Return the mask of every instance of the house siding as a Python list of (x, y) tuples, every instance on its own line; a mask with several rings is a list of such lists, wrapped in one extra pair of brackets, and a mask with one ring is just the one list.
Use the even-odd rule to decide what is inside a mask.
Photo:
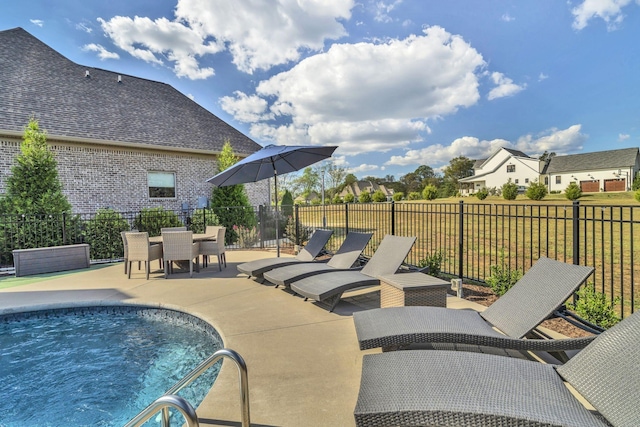
[[(205, 181), (216, 174), (216, 156), (146, 150), (130, 150), (105, 146), (87, 146), (56, 142), (49, 142), (49, 147), (56, 157), (59, 178), (74, 213), (91, 213), (101, 208), (111, 208), (118, 211), (137, 211), (144, 208), (161, 207), (171, 210), (180, 210), (184, 202), (191, 208), (197, 207), (198, 198), (203, 196), (210, 198), (213, 186)], [(155, 199), (148, 196), (147, 175), (150, 170), (176, 173), (176, 197)], [(20, 142), (16, 140), (2, 140), (0, 154), (0, 195), (6, 191), (6, 180), (11, 174), (11, 168), (15, 163), (16, 156), (20, 154)], [(269, 200), (269, 180), (245, 185), (251, 205), (267, 204)]]

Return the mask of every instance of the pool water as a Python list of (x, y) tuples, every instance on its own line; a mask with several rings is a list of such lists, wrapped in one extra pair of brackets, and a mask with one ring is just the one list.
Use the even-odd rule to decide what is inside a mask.
[[(44, 426), (121, 426), (156, 399), (214, 352), (222, 347), (222, 341), (213, 328), (193, 316), (169, 310), (137, 307), (104, 307), (100, 308), (69, 309), (0, 316), (0, 381), (3, 397), (0, 401), (0, 427)], [(200, 403), (214, 382), (221, 364), (219, 363), (191, 385), (179, 393), (195, 407)], [(173, 425), (182, 425), (183, 419), (176, 414)]]

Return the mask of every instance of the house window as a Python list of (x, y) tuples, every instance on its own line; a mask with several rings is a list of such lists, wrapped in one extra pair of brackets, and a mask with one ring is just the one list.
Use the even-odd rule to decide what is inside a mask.
[(556, 184), (561, 184), (561, 176), (559, 175), (557, 176), (556, 177)]
[(149, 198), (175, 198), (175, 173), (167, 172), (159, 172), (155, 171), (153, 172), (148, 172), (148, 180)]
[(549, 177), (547, 176), (545, 176), (544, 180), (544, 184), (547, 185), (549, 184)]
[(529, 178), (525, 178), (525, 182), (526, 184), (529, 183)]
[(515, 165), (510, 165), (512, 164), (508, 165), (507, 166), (507, 173), (514, 173), (515, 171)]
[(514, 180), (515, 184), (519, 184), (519, 179), (516, 179)]

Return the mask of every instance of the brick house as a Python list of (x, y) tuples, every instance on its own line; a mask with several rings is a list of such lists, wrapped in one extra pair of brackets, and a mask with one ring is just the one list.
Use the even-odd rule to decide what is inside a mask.
[(374, 182), (370, 181), (357, 181), (353, 183), (346, 186), (340, 194), (343, 199), (347, 194), (353, 194), (356, 201), (363, 192), (366, 192), (372, 195), (379, 190), (383, 192), (388, 201), (391, 201), (393, 197), (393, 190), (387, 188), (382, 184), (378, 184)]
[[(32, 116), (39, 121), (40, 129), (46, 131), (49, 147), (55, 153), (59, 175), (64, 191), (75, 213), (94, 212), (99, 208), (109, 207), (121, 211), (136, 211), (146, 207), (162, 207), (178, 211), (186, 205), (192, 208), (211, 194), (212, 185), (204, 181), (216, 174), (216, 159), (225, 141), (229, 140), (237, 155), (244, 157), (262, 148), (258, 144), (167, 84), (96, 68), (79, 65), (69, 60), (21, 28), (0, 31), (0, 194), (4, 193), (6, 179), (19, 151), (24, 128)], [(268, 180), (245, 186), (252, 204), (269, 203)]]

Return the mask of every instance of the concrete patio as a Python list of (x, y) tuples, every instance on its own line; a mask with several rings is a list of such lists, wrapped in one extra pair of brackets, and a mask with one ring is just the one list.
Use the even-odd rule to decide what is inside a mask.
[[(144, 270), (133, 269), (131, 279), (127, 280), (122, 263), (100, 266), (17, 286), (0, 289), (0, 313), (18, 311), (27, 306), (55, 306), (107, 302), (150, 304), (183, 310), (205, 319), (219, 331), (227, 348), (237, 351), (246, 361), (248, 367), (252, 426), (354, 426), (353, 412), (359, 388), (362, 357), (365, 352), (359, 350), (351, 314), (356, 311), (379, 306), (379, 292), (374, 287), (345, 294), (334, 313), (267, 283), (261, 284), (238, 273), (236, 267), (240, 263), (260, 258), (276, 256), (273, 252), (251, 251), (227, 251), (228, 266), (220, 272), (215, 261), (189, 279), (188, 273), (173, 274), (166, 280), (154, 260), (150, 279), (146, 281)], [(235, 365), (226, 361), (211, 391), (197, 410), (201, 426), (240, 426), (240, 397), (238, 375)], [(481, 307), (449, 295), (446, 306), (453, 308)]]

